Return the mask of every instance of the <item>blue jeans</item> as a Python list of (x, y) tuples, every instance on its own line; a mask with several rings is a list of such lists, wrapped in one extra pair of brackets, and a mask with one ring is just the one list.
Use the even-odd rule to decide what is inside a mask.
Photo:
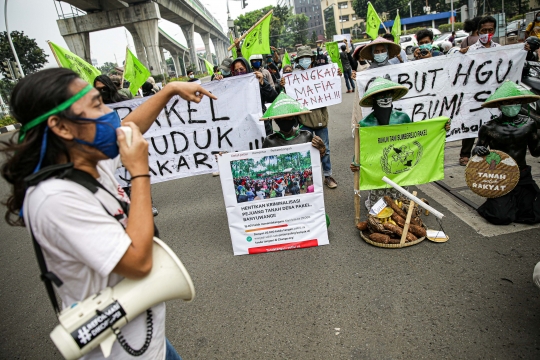
[(166, 339), (166, 355), (165, 360), (182, 360), (181, 358), (173, 346), (169, 341), (170, 340)]
[[(351, 86), (353, 91), (355, 90), (355, 87), (354, 80), (352, 80), (352, 69), (347, 69), (349, 70), (344, 70), (343, 74), (345, 79), (347, 89), (350, 90), (351, 90)], [(350, 82), (350, 86), (349, 84)]]
[(330, 158), (330, 150), (329, 141), (328, 128), (326, 127), (318, 129), (312, 129), (306, 126), (302, 126), (302, 130), (306, 130), (311, 132), (311, 133), (320, 137), (323, 141), (325, 145), (326, 149), (325, 155), (321, 159), (323, 174), (326, 177), (331, 176), (332, 174)]

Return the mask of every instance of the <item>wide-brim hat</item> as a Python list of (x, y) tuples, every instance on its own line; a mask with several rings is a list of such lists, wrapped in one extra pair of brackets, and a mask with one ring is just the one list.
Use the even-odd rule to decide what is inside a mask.
[(304, 114), (311, 113), (311, 111), (289, 96), (285, 92), (281, 92), (278, 96), (272, 103), (266, 111), (263, 116), (260, 120), (269, 120), (283, 118), (288, 117), (292, 117)]
[(370, 85), (368, 89), (360, 101), (360, 106), (365, 107), (369, 107), (373, 106), (373, 96), (379, 93), (389, 91), (393, 91), (392, 100), (394, 101), (398, 100), (404, 96), (408, 93), (408, 88), (381, 77), (377, 77)]
[(310, 47), (308, 46), (299, 46), (297, 50), (297, 55), (294, 61), (297, 62), (300, 57), (308, 56), (312, 57), (314, 56)]
[(487, 108), (495, 108), (499, 106), (501, 102), (506, 101), (512, 101), (516, 104), (524, 104), (533, 102), (539, 100), (540, 96), (537, 95), (523, 87), (510, 80), (506, 80), (481, 106)]
[(355, 49), (352, 56), (355, 59), (359, 59), (360, 53), (362, 50), (366, 45), (367, 44), (360, 44), (362, 45), (358, 45)]
[(381, 37), (379, 37), (368, 44), (361, 50), (360, 55), (363, 59), (365, 59), (373, 61), (374, 59), (372, 49), (375, 45), (383, 44), (388, 46), (388, 60), (398, 55), (401, 51), (401, 47), (395, 43)]

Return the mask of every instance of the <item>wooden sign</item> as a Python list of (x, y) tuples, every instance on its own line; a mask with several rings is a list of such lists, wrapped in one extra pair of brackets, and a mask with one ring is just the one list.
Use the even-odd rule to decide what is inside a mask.
[(520, 175), (520, 171), (518, 166), (514, 159), (502, 151), (492, 150), (489, 155), (483, 157), (475, 155), (471, 158), (467, 165), (465, 172), (466, 181), (469, 188), (475, 193), (483, 197), (490, 198), (495, 198), (503, 196), (513, 190), (519, 180)]

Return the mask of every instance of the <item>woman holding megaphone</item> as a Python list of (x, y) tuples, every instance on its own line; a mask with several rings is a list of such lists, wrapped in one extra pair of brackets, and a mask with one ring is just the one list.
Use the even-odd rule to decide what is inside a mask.
[[(6, 221), (12, 225), (25, 225), (33, 237), (40, 268), (48, 271), (41, 276), (55, 283), (64, 309), (124, 280), (144, 278), (152, 269), (152, 253), (154, 226), (151, 201), (147, 142), (141, 135), (147, 131), (171, 97), (177, 95), (188, 101), (199, 103), (204, 95), (217, 99), (197, 83), (172, 82), (137, 108), (121, 122), (117, 113), (104, 104), (98, 91), (69, 69), (53, 68), (32, 74), (19, 81), (12, 93), (10, 104), (13, 117), (21, 124), (18, 141), (3, 142), (1, 151), (9, 156), (1, 170), (2, 175), (12, 186), (12, 192), (7, 200)], [(136, 351), (129, 352), (124, 345), (115, 340), (110, 359), (135, 359), (133, 355), (142, 354), (138, 359), (180, 359), (175, 349), (165, 338), (165, 304), (161, 303), (135, 318), (121, 329), (123, 341)], [(130, 200), (115, 179), (114, 173), (121, 164), (130, 172), (132, 187)], [(77, 341), (80, 347), (93, 338), (89, 327), (79, 332)], [(82, 358), (87, 359), (105, 358), (97, 347)], [(132, 142), (128, 145), (120, 125), (131, 128)], [(59, 311), (50, 286), (47, 290), (54, 307)], [(87, 191), (94, 186), (95, 192)]]

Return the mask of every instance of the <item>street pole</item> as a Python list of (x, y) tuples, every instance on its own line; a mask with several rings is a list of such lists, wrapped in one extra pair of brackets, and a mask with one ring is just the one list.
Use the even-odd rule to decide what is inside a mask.
[(452, 32), (454, 31), (454, 27), (455, 19), (454, 15), (453, 0), (450, 0), (451, 6), (451, 28)]
[(5, 0), (5, 5), (4, 9), (5, 21), (6, 31), (9, 43), (15, 59), (19, 68), (20, 74), (23, 79), (25, 75), (22, 67), (17, 54), (14, 47), (10, 34), (8, 26), (8, 22), (7, 9), (8, 0)]
[(338, 4), (337, 6), (339, 7), (340, 15), (341, 30), (341, 34), (343, 34), (343, 27), (342, 14), (342, 10), (340, 6)]
[(413, 0), (409, 1), (410, 13), (410, 18), (414, 17), (413, 16), (412, 13), (412, 1)]

